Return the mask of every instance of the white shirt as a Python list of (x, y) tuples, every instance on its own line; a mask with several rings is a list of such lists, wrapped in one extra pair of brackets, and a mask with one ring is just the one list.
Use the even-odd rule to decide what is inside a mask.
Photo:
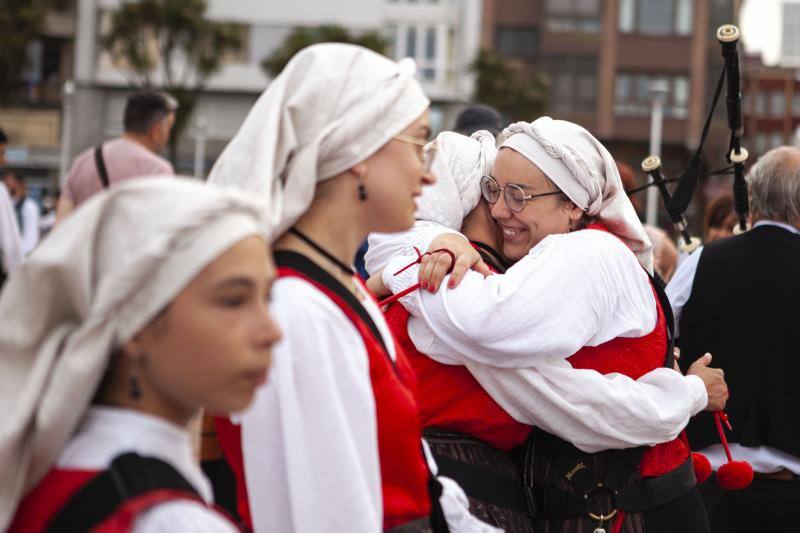
[[(785, 468), (800, 476), (800, 458), (768, 446), (752, 447), (747, 447), (734, 443), (730, 443), (731, 453), (735, 460), (748, 461), (756, 472), (771, 473)], [(678, 268), (674, 276), (667, 287), (666, 292), (671, 304), (675, 318), (676, 337), (678, 334), (678, 326), (683, 308), (690, 298), (694, 279), (703, 248), (701, 247), (688, 257)], [(714, 470), (727, 463), (727, 457), (721, 444), (708, 446), (702, 451), (709, 459)], [(800, 230), (786, 223), (769, 220), (762, 220), (754, 224), (753, 229), (762, 226), (773, 226), (782, 228), (792, 233), (800, 234)]]
[(0, 256), (2, 256), (2, 266), (7, 275), (16, 269), (22, 263), (22, 251), (19, 230), (13, 203), (4, 184), (0, 183)]
[[(91, 406), (76, 434), (57, 459), (56, 464), (61, 469), (106, 470), (117, 456), (127, 452), (135, 452), (140, 455), (157, 458), (170, 464), (195, 488), (203, 499), (210, 504), (213, 500), (212, 488), (192, 453), (190, 436), (187, 430), (160, 418), (135, 411), (119, 408)], [(138, 515), (133, 528), (133, 533), (169, 533), (177, 531), (189, 531), (205, 533), (225, 533), (238, 531), (234, 525), (218, 513), (197, 502), (189, 500), (176, 500), (158, 504)]]
[(27, 255), (35, 248), (39, 241), (40, 230), (39, 227), (39, 219), (40, 217), (38, 205), (31, 199), (26, 197), (23, 201), (21, 209), (21, 217), (22, 225), (20, 229), (22, 251), (23, 255)]
[[(305, 280), (290, 277), (277, 279), (273, 287), (272, 312), (283, 332), (283, 338), (274, 349), (274, 363), (269, 382), (259, 390), (252, 406), (242, 414), (242, 445), (250, 509), (255, 531), (290, 533), (295, 532), (376, 532), (382, 530), (383, 515), (376, 410), (369, 372), (369, 358), (361, 335), (340, 308), (323, 293)], [(452, 531), (495, 531), (469, 515), (466, 497), (458, 486), (443, 480), (444, 492), (441, 502)], [(392, 358), (396, 358), (393, 339), (382, 314), (370, 297), (360, 300), (379, 329)]]
[[(652, 332), (657, 318), (655, 301), (649, 281), (634, 255), (615, 237), (595, 230), (548, 237), (503, 275), (486, 277), (470, 271), (457, 289), (442, 289), (436, 294), (416, 290), (401, 301), (414, 316), (409, 320), (409, 336), (420, 351), (445, 364), (465, 364), (487, 392), (516, 420), (556, 433), (586, 452), (653, 444), (674, 439), (689, 419), (708, 404), (703, 380), (660, 367), (636, 381), (620, 374), (602, 375), (595, 371), (574, 369), (565, 359), (585, 345), (595, 345), (620, 336), (638, 337)], [(377, 250), (367, 257), (369, 271), (378, 271), (384, 250), (403, 249), (403, 245), (381, 242), (387, 239), (416, 239), (415, 244), (424, 251), (438, 230), (420, 223), (409, 236), (370, 236), (370, 247)], [(395, 293), (415, 283), (418, 269), (412, 267), (397, 277), (392, 275), (413, 258), (403, 257), (392, 260), (383, 272), (384, 281)]]

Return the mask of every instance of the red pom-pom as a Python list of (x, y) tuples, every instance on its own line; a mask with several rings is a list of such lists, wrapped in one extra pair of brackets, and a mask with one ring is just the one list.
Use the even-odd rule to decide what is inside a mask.
[(717, 473), (718, 482), (721, 488), (728, 490), (740, 490), (745, 488), (751, 484), (754, 475), (753, 470), (750, 464), (744, 461), (732, 461), (720, 467)]
[(707, 457), (701, 453), (693, 452), (691, 454), (694, 471), (698, 484), (704, 483), (710, 476), (712, 472), (712, 467)]

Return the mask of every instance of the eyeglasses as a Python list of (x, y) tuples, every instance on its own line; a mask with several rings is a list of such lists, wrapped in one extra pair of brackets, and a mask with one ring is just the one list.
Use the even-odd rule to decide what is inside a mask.
[(438, 149), (438, 144), (436, 140), (428, 142), (418, 138), (400, 134), (393, 136), (394, 139), (404, 142), (407, 142), (422, 147), (422, 152), (421, 157), (423, 174), (431, 171), (432, 164)]
[(563, 192), (559, 190), (543, 193), (530, 195), (526, 195), (524, 189), (518, 185), (514, 184), (510, 184), (505, 187), (501, 187), (491, 176), (483, 176), (480, 181), (481, 192), (484, 198), (488, 203), (493, 204), (497, 202), (502, 190), (507, 206), (514, 212), (521, 212), (525, 207), (527, 202), (539, 198), (552, 195), (561, 194)]

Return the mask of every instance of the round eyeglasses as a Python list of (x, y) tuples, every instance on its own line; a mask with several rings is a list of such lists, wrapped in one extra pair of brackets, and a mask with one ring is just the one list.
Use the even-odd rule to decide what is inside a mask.
[(431, 170), (432, 166), (438, 147), (437, 139), (429, 142), (415, 137), (399, 134), (392, 137), (395, 139), (400, 141), (418, 145), (418, 146), (422, 147), (421, 155), (422, 169), (423, 173), (428, 174)]
[(510, 184), (505, 187), (501, 187), (492, 176), (483, 176), (480, 181), (480, 186), (482, 195), (487, 202), (494, 205), (498, 200), (502, 191), (506, 204), (514, 212), (521, 212), (525, 207), (527, 202), (539, 198), (563, 193), (559, 190), (539, 194), (527, 195), (521, 186), (514, 184)]

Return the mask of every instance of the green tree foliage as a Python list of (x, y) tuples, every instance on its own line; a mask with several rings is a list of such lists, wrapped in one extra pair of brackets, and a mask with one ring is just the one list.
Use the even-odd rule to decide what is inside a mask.
[(68, 8), (73, 0), (1, 0), (0, 5), (0, 94), (4, 94), (10, 88), (17, 83), (26, 65), (26, 50), (29, 43), (41, 34), (47, 12), (51, 9), (62, 10)]
[(325, 42), (337, 42), (361, 45), (379, 53), (384, 54), (388, 46), (389, 42), (377, 32), (370, 32), (357, 36), (352, 35), (345, 28), (335, 25), (324, 25), (319, 27), (309, 28), (295, 28), (287, 37), (281, 46), (262, 61), (261, 65), (265, 72), (273, 77), (277, 76), (296, 53), (302, 49), (313, 44)]
[(547, 109), (548, 103), (549, 85), (546, 78), (538, 74), (525, 76), (509, 62), (491, 51), (481, 50), (471, 67), (477, 75), (475, 84), (474, 101), (490, 105), (498, 109), (507, 120), (511, 122), (521, 120), (531, 121), (537, 118)]
[(101, 38), (101, 43), (116, 64), (133, 75), (130, 84), (135, 87), (152, 87), (156, 73), (159, 84), (179, 102), (179, 108), (170, 142), (170, 156), (175, 163), (177, 143), (181, 133), (187, 125), (199, 95), (204, 89), (211, 75), (218, 71), (224, 57), (240, 50), (243, 45), (240, 25), (216, 22), (205, 18), (206, 0), (128, 0), (122, 2), (118, 9), (111, 14), (110, 30)]

